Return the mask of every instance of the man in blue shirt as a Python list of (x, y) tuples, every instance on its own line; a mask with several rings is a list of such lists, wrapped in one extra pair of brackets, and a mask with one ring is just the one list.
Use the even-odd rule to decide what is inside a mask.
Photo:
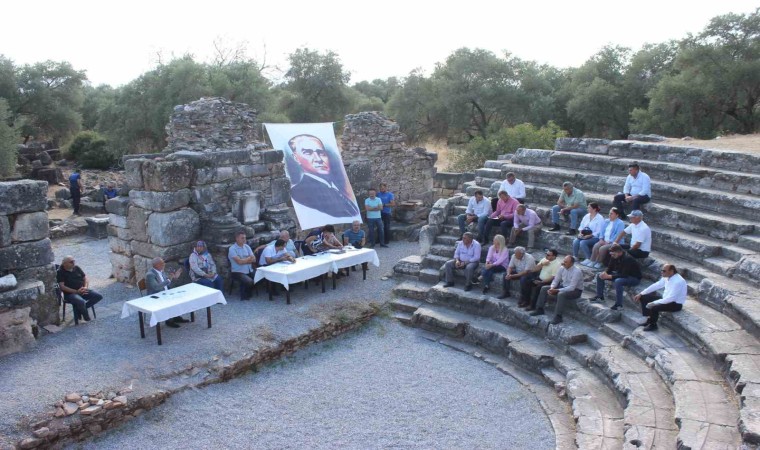
[(640, 171), (639, 165), (636, 162), (629, 164), (628, 169), (629, 174), (626, 179), (623, 191), (615, 196), (613, 202), (614, 206), (618, 208), (621, 213), (621, 219), (626, 221), (625, 205), (631, 205), (631, 210), (640, 210), (640, 206), (651, 201), (651, 181), (649, 176), (645, 173)]
[(351, 229), (344, 231), (342, 239), (343, 241), (343, 245), (350, 245), (357, 249), (361, 249), (365, 244), (365, 232), (361, 228), (361, 222), (354, 220)]
[(82, 189), (81, 170), (77, 169), (69, 176), (70, 188), (70, 194), (71, 192), (74, 214), (75, 215), (80, 215), (79, 209), (80, 207), (81, 195)]
[(370, 238), (370, 249), (379, 243), (381, 247), (388, 247), (385, 243), (383, 223), (382, 224), (381, 212), (383, 208), (383, 202), (376, 195), (376, 190), (372, 188), (368, 190), (369, 197), (365, 201), (365, 209), (368, 223)]
[(382, 182), (379, 186), (379, 191), (376, 197), (380, 198), (383, 204), (383, 208), (381, 212), (381, 217), (384, 230), (384, 244), (389, 244), (391, 234), (390, 229), (390, 225), (392, 213), (392, 207), (395, 207), (395, 195), (387, 190), (387, 184)]

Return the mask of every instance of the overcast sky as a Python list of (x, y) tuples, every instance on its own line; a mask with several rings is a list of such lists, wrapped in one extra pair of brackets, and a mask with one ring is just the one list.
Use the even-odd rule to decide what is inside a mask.
[[(0, 30), (0, 53), (21, 65), (45, 60), (69, 61), (77, 70), (84, 70), (92, 83), (116, 86), (126, 83), (154, 67), (161, 57), (164, 61), (190, 52), (203, 62), (213, 57), (215, 40), (230, 48), (244, 46), (249, 56), (280, 69), (287, 69), (287, 55), (300, 47), (334, 51), (339, 54), (345, 69), (351, 71), (351, 82), (406, 75), (416, 67), (429, 72), (459, 47), (484, 48), (499, 54), (506, 50), (518, 57), (562, 67), (579, 65), (606, 44), (617, 44), (637, 49), (647, 42), (661, 42), (701, 31), (712, 17), (728, 13), (751, 13), (759, 5), (756, 0), (691, 1), (641, 0), (635, 2), (605, 1), (443, 1), (386, 0), (372, 1), (232, 1), (228, 0), (196, 1), (134, 0), (130, 2), (41, 0), (32, 2), (3, 2)], [(269, 76), (278, 76), (274, 69)]]

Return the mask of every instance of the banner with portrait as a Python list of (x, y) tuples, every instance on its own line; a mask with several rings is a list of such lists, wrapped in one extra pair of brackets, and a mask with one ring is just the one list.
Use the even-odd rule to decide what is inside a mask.
[(355, 220), (361, 221), (360, 210), (344, 167), (333, 129), (333, 123), (314, 123), (312, 124), (264, 124), (274, 149), (282, 150), (286, 174), (290, 182), (290, 195), (301, 229), (315, 228), (328, 224), (351, 223)]

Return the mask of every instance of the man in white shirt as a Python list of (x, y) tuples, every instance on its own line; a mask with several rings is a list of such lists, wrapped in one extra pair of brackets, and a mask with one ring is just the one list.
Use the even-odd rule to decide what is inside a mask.
[(614, 243), (619, 243), (623, 237), (627, 234), (631, 235), (630, 245), (625, 244), (621, 244), (621, 247), (627, 250), (629, 254), (635, 258), (646, 259), (651, 251), (652, 239), (651, 230), (643, 220), (643, 213), (639, 210), (635, 210), (630, 213), (630, 218), (631, 224), (618, 234)]
[(481, 190), (474, 192), (474, 196), (469, 199), (465, 213), (458, 216), (458, 221), (460, 232), (461, 234), (465, 233), (467, 225), (476, 221), (478, 225), (478, 236), (482, 238), (484, 232), (484, 228), (489, 216), (492, 211), (490, 200), (486, 198)]
[(556, 297), (555, 315), (550, 324), (555, 325), (560, 323), (564, 320), (562, 314), (568, 301), (580, 298), (583, 290), (583, 272), (575, 264), (575, 258), (568, 254), (564, 259), (561, 267), (554, 278), (550, 286), (543, 286), (540, 291), (536, 305), (536, 310), (530, 313), (531, 316), (538, 316), (544, 314), (544, 306), (548, 296)]
[(514, 173), (510, 172), (506, 174), (506, 178), (501, 184), (498, 191), (506, 191), (510, 197), (515, 198), (520, 204), (524, 204), (526, 197), (527, 197), (524, 183), (519, 179), (517, 179)]
[(259, 261), (259, 266), (265, 266), (285, 261), (293, 263), (297, 260), (286, 250), (286, 243), (281, 239), (276, 239), (273, 245), (267, 245), (262, 252)]
[[(285, 230), (281, 230), (280, 233), (279, 238), (285, 242), (285, 251), (289, 254), (294, 258), (298, 258), (297, 251), (294, 241), (290, 238), (289, 231)], [(276, 239), (267, 244), (268, 246), (273, 247), (278, 239)]]
[[(507, 270), (502, 283), (502, 295), (497, 298), (501, 299), (505, 299), (511, 296), (510, 289), (510, 281), (514, 280), (518, 280), (520, 284), (521, 294), (525, 292), (527, 284), (531, 281), (530, 276), (536, 264), (535, 258), (530, 254), (526, 250), (522, 245), (514, 248), (512, 257), (508, 265)], [(521, 298), (518, 302), (523, 303), (525, 300)]]
[(631, 205), (632, 210), (639, 210), (641, 205), (648, 203), (651, 199), (651, 184), (650, 177), (645, 173), (640, 171), (639, 165), (635, 162), (628, 165), (628, 170), (629, 174), (626, 179), (623, 191), (618, 193), (614, 198), (613, 204), (622, 212), (621, 219), (626, 220), (625, 205)]
[[(644, 331), (653, 331), (658, 329), (657, 322), (659, 318), (659, 313), (663, 311), (672, 312), (676, 312), (682, 310), (684, 304), (687, 296), (687, 283), (677, 271), (676, 267), (671, 264), (664, 264), (662, 270), (662, 278), (657, 282), (644, 289), (637, 295), (633, 299), (641, 304), (642, 314), (649, 319), (640, 326), (645, 326)], [(662, 296), (655, 291), (664, 288)]]

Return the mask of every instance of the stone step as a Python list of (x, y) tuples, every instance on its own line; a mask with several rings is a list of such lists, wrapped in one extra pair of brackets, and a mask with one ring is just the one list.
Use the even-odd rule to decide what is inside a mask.
[(590, 370), (582, 368), (574, 368), (567, 373), (566, 390), (568, 398), (572, 400), (573, 414), (577, 422), (576, 443), (579, 449), (618, 449), (624, 446), (624, 416), (623, 409), (614, 393)]
[(614, 157), (629, 158), (639, 161), (652, 161), (671, 162), (709, 168), (717, 168), (746, 173), (760, 173), (760, 157), (754, 154), (721, 150), (690, 147), (680, 147), (657, 144), (623, 140), (611, 141), (600, 139), (572, 138), (560, 138), (555, 141), (555, 150), (560, 151), (590, 154), (607, 155)]
[(396, 298), (390, 302), (390, 305), (393, 310), (403, 312), (412, 313), (418, 309), (425, 302), (421, 300), (410, 299), (406, 298)]
[(420, 269), (419, 281), (430, 284), (438, 283), (440, 279), (440, 271), (435, 269), (428, 268)]
[(486, 160), (484, 164), (484, 167), (490, 169), (495, 169), (504, 170), (507, 166), (508, 168), (508, 162), (504, 160)]
[(412, 319), (412, 313), (403, 311), (394, 311), (393, 316), (393, 318), (397, 320), (401, 323), (408, 326), (413, 326)]
[(429, 284), (427, 284), (417, 281), (406, 281), (401, 283), (400, 283), (393, 288), (393, 294), (399, 298), (397, 299), (408, 299), (421, 301), (425, 299), (430, 288)]
[(423, 260), (423, 268), (428, 268), (436, 270), (440, 270), (441, 268), (451, 257), (448, 257), (431, 254), (427, 254)]
[(414, 277), (418, 277), (421, 267), (422, 267), (423, 257), (419, 255), (410, 255), (398, 261), (394, 266), (393, 270), (394, 274), (403, 276)]
[(501, 167), (497, 168), (490, 168), (484, 167), (486, 168), (480, 168), (475, 171), (475, 175), (476, 179), (480, 178), (484, 179), (497, 180), (504, 180), (506, 173)]
[(743, 247), (751, 250), (756, 252), (760, 252), (760, 234), (754, 234), (748, 235), (739, 236), (738, 241), (739, 245)]
[(460, 239), (459, 237), (450, 235), (439, 235), (435, 237), (434, 243), (448, 246), (455, 248), (456, 244)]

